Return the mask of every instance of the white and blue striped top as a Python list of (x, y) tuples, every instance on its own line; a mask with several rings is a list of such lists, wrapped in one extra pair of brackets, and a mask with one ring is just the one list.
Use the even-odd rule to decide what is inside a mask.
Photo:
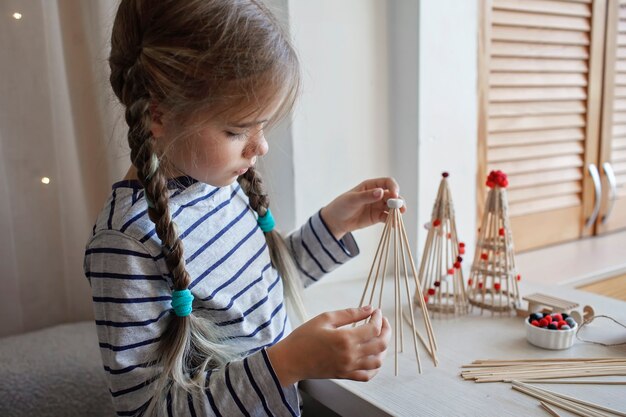
[[(186, 265), (192, 281), (189, 287), (195, 298), (192, 308), (205, 310), (217, 326), (227, 327), (228, 334), (234, 335), (232, 342), (238, 351), (247, 353), (245, 359), (231, 362), (223, 368), (214, 370), (208, 375), (205, 395), (193, 397), (187, 394), (169, 393), (167, 407), (170, 416), (260, 416), (296, 416), (300, 414), (297, 387), (281, 388), (265, 350), (286, 336), (291, 330), (284, 303), (282, 283), (276, 270), (272, 267), (264, 235), (257, 224), (255, 212), (249, 207), (247, 197), (236, 182), (227, 187), (218, 188), (184, 177), (170, 182), (170, 209), (183, 241)], [(147, 207), (142, 188), (137, 181), (124, 181), (114, 184), (112, 193), (98, 219), (86, 248), (84, 268), (91, 285), (100, 350), (114, 405), (119, 416), (141, 415), (150, 400), (150, 385), (160, 373), (160, 368), (150, 363), (166, 325), (173, 315), (171, 307), (171, 279), (162, 255), (160, 241), (146, 211)], [(287, 238), (306, 286), (359, 253), (351, 234), (338, 241), (332, 236), (318, 212), (302, 227)]]

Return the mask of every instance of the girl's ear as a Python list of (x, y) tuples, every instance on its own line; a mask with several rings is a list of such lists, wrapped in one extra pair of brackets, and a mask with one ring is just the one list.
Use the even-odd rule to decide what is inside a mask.
[(149, 109), (151, 118), (150, 128), (153, 138), (158, 139), (164, 135), (164, 121), (163, 123), (164, 116), (163, 112), (161, 108), (158, 103), (152, 102)]

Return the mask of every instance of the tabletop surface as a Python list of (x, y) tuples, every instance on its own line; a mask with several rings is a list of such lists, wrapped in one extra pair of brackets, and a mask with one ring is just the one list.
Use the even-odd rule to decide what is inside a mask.
[[(538, 400), (513, 390), (510, 383), (476, 383), (460, 378), (461, 366), (480, 359), (565, 358), (598, 357), (626, 357), (626, 346), (608, 347), (578, 341), (569, 349), (554, 351), (539, 348), (527, 343), (523, 319), (512, 315), (500, 316), (474, 309), (470, 314), (456, 318), (431, 318), (438, 347), (437, 355), (439, 363), (436, 368), (423, 345), (418, 344), (423, 373), (418, 374), (410, 328), (404, 323), (404, 352), (398, 354), (399, 376), (394, 376), (393, 334), (388, 355), (379, 374), (367, 383), (342, 380), (320, 380), (302, 381), (301, 387), (316, 399), (343, 416), (548, 416), (540, 406)], [(365, 284), (365, 280), (347, 280), (335, 282), (329, 280), (317, 283), (305, 290), (305, 303), (311, 317), (325, 311), (357, 306)], [(626, 302), (563, 287), (553, 287), (521, 282), (520, 290), (522, 295), (539, 292), (577, 302), (582, 306), (591, 305), (597, 315), (604, 314), (626, 324)], [(626, 412), (626, 386), (577, 385), (549, 384), (540, 387), (566, 394)], [(587, 338), (606, 342), (624, 341), (626, 330), (605, 320), (598, 319), (583, 329)], [(383, 310), (393, 328), (393, 290), (384, 293)], [(420, 326), (420, 332), (424, 335), (422, 313), (416, 313), (416, 321)], [(626, 380), (626, 377), (602, 377), (607, 380), (614, 379)]]

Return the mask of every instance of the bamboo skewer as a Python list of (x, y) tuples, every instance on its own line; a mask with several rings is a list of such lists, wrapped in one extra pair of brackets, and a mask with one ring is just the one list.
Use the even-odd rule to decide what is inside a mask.
[(513, 381), (513, 388), (525, 393), (550, 403), (556, 406), (567, 410), (579, 415), (586, 416), (597, 416), (602, 417), (616, 415), (614, 416), (626, 417), (626, 413), (596, 404), (592, 402), (580, 400), (580, 399), (540, 388), (517, 381)]
[(529, 383), (552, 384), (569, 384), (592, 385), (626, 385), (626, 380), (615, 381), (593, 380), (571, 380), (549, 379), (526, 379), (524, 380), (519, 380), (520, 382)]
[(551, 415), (554, 417), (560, 417), (562, 416), (551, 407), (546, 403), (544, 401), (540, 401), (541, 406)]
[[(419, 355), (417, 337), (421, 340), (436, 366), (438, 362), (435, 354), (436, 346), (428, 312), (425, 305), (421, 304), (428, 341), (427, 343), (417, 329), (415, 325), (414, 311), (409, 284), (407, 257), (415, 277), (415, 267), (400, 211), (404, 201), (397, 199), (388, 199), (387, 204), (389, 209), (382, 236), (377, 248), (375, 257), (369, 273), (359, 306), (363, 306), (369, 291), (369, 299), (370, 305), (378, 290), (378, 309), (382, 306), (383, 291), (386, 278), (388, 264), (393, 270), (391, 276), (394, 281), (394, 346), (395, 354), (394, 363), (395, 375), (398, 375), (398, 354), (404, 351), (403, 311), (402, 302), (403, 281), (407, 299), (409, 303), (410, 321), (414, 349), (417, 362), (418, 373), (421, 373), (421, 364)], [(421, 293), (419, 282), (415, 279), (417, 292)], [(380, 279), (380, 288), (376, 288)]]
[(539, 382), (544, 379), (551, 380), (562, 378), (570, 378), (600, 376), (626, 376), (626, 358), (571, 358), (569, 359), (534, 360), (498, 361), (476, 361), (472, 364), (463, 366), (464, 370), (461, 371), (461, 376), (467, 380), (473, 380), (478, 383), (495, 382), (509, 382), (513, 380), (532, 380)]
[(563, 401), (557, 397), (532, 389), (532, 387), (520, 385), (513, 385), (512, 388), (516, 390), (558, 407), (584, 417), (606, 417), (606, 415), (597, 412), (592, 409), (582, 406)]

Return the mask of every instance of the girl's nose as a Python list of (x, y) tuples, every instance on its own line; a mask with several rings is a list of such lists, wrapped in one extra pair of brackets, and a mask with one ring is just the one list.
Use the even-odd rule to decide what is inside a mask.
[(264, 133), (261, 129), (254, 137), (252, 137), (248, 147), (246, 147), (245, 157), (249, 158), (257, 156), (263, 156), (269, 151), (269, 146), (265, 138)]

